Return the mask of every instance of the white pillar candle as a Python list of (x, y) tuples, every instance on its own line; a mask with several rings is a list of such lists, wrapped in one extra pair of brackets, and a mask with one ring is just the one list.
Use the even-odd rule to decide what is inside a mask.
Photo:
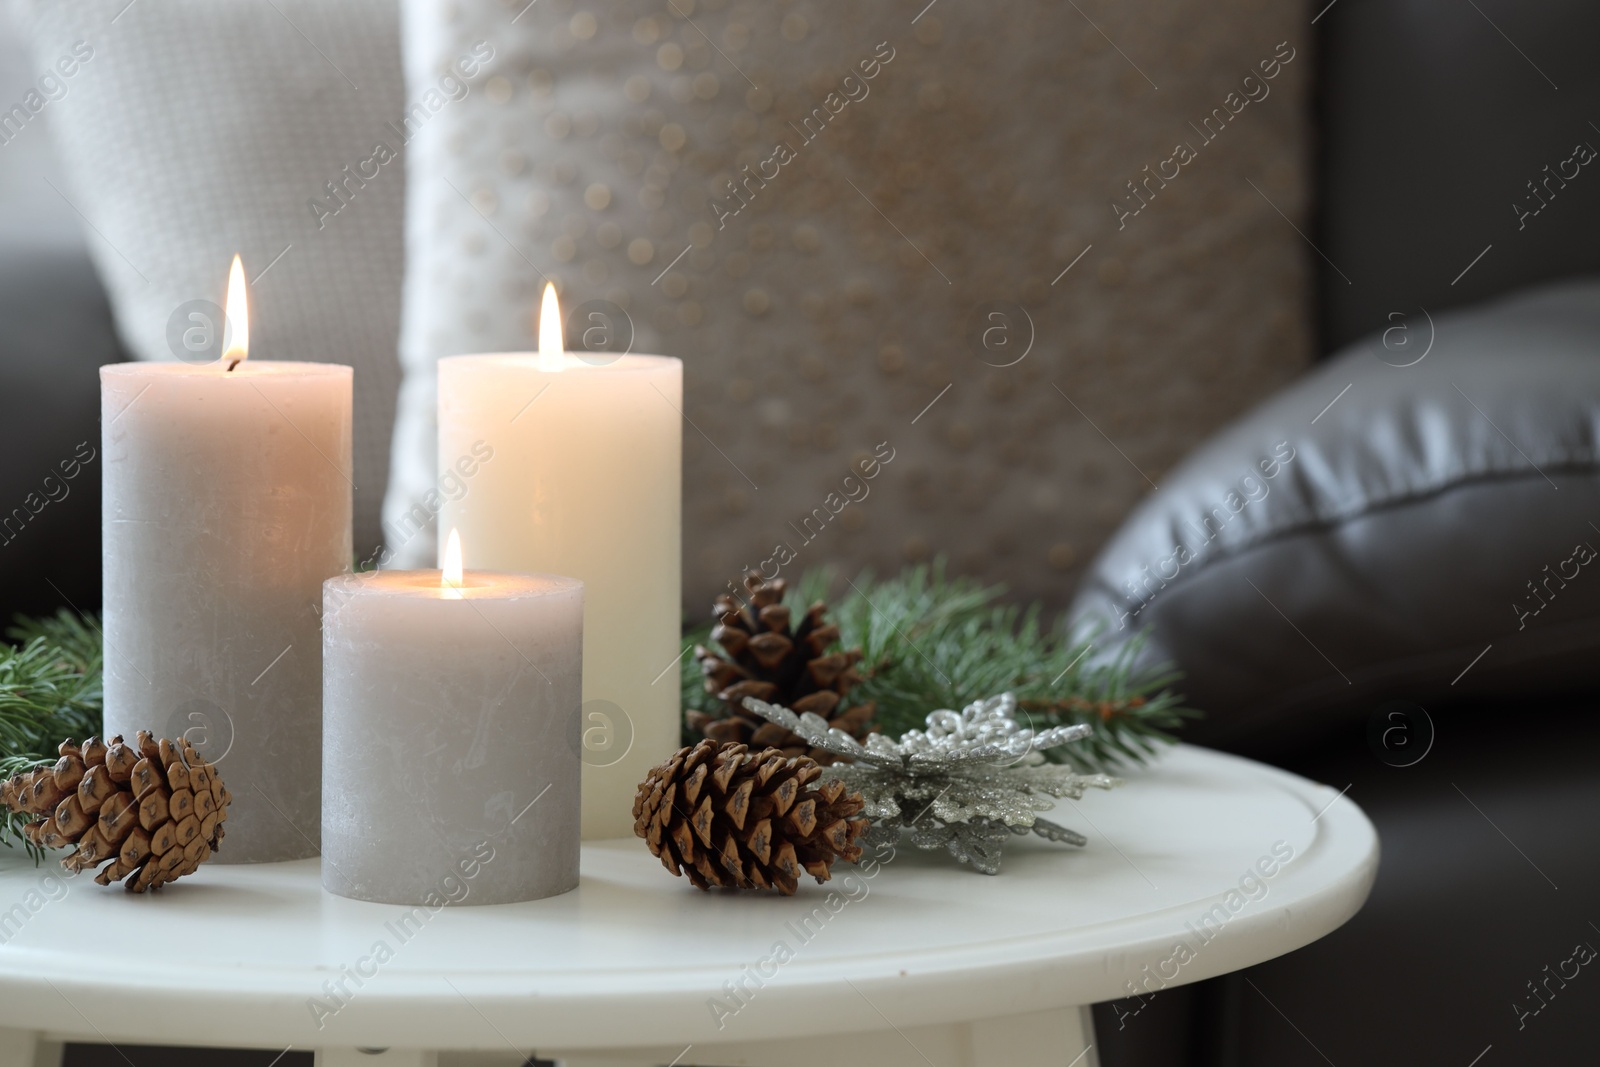
[(319, 752), (322, 660), (318, 610), (323, 580), (350, 570), (352, 369), (334, 364), (246, 361), (237, 366), (127, 363), (102, 367), (104, 684), (106, 734), (131, 738), (141, 728), (165, 737), (187, 736), (221, 769), (235, 798), (217, 862), (264, 862), (316, 855), (320, 805)]
[(467, 571), (459, 582), (442, 583), (440, 570), (356, 574), (331, 579), (324, 586), (323, 887), (333, 893), (362, 900), (416, 906), (507, 903), (553, 896), (577, 886), (579, 863), (580, 737), (583, 585), (571, 578)]
[(475, 567), (572, 575), (585, 585), (583, 834), (588, 839), (631, 835), (633, 794), (648, 769), (679, 746), (680, 691), (674, 664), (680, 650), (682, 365), (676, 358), (562, 353), (560, 323), (550, 293), (541, 319), (541, 353), (455, 356), (439, 361), (439, 451), (441, 470), (483, 442), (494, 448), (494, 462), (481, 465), (461, 499), (443, 501), (439, 530), (459, 529)]

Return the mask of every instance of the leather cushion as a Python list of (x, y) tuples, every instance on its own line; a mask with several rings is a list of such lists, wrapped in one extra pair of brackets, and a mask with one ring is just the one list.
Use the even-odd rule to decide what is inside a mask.
[(1531, 692), (1591, 684), (1600, 676), (1600, 494), (1596, 450), (1600, 403), (1600, 280), (1584, 279), (1533, 290), (1482, 308), (1404, 322), (1358, 343), (1214, 437), (1165, 477), (1098, 557), (1075, 603), (1074, 615), (1109, 621), (1098, 652), (1115, 652), (1141, 627), (1151, 632), (1141, 660), (1172, 659), (1184, 672), (1189, 701), (1209, 714), (1192, 736), (1247, 748), (1264, 739), (1282, 742), (1345, 720), (1337, 711), (1371, 707), (1378, 699)]

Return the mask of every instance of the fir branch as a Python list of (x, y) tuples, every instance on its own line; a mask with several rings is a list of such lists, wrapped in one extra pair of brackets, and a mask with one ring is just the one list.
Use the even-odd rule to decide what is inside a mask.
[[(67, 737), (81, 739), (102, 730), (102, 655), (100, 634), (94, 621), (62, 610), (57, 615), (40, 619), (18, 619), (5, 635), (17, 644), (0, 644), (0, 776), (9, 776), (55, 760), (58, 744)], [(8, 847), (22, 839), (20, 831), (24, 817), (5, 811), (0, 816), (0, 838)], [(28, 852), (37, 858), (39, 852), (28, 844)]]
[(55, 615), (33, 618), (18, 616), (4, 634), (15, 644), (24, 645), (40, 637), (58, 649), (63, 659), (77, 667), (86, 675), (93, 674), (98, 676), (102, 659), (102, 639), (98, 621), (93, 617), (86, 617), (62, 607)]
[[(1050, 756), (1090, 773), (1146, 760), (1188, 719), (1197, 716), (1171, 688), (1180, 675), (1168, 668), (1140, 670), (1134, 665), (1144, 639), (1138, 636), (1109, 658), (1094, 656), (1095, 633), (1072, 633), (1064, 617), (1047, 626), (1040, 606), (1020, 607), (1003, 603), (1004, 587), (947, 575), (942, 561), (908, 569), (896, 578), (877, 580), (869, 573), (845, 582), (846, 593), (829, 614), (841, 629), (841, 646), (862, 648), (864, 681), (851, 692), (851, 702), (875, 701), (878, 727), (892, 736), (924, 726), (927, 713), (938, 708), (954, 708), (1010, 690), (1029, 724), (1038, 730), (1062, 724), (1090, 723), (1096, 732), (1082, 743), (1051, 750)], [(836, 578), (830, 571), (811, 571), (794, 584), (784, 599), (797, 614), (826, 595)], [(684, 706), (719, 715), (718, 701), (707, 692), (695, 658), (685, 655), (682, 676)], [(689, 635), (689, 644), (709, 642), (708, 624)]]

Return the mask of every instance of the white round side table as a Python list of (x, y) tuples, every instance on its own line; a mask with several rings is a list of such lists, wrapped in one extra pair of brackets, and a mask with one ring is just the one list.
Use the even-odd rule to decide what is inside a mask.
[[(321, 892), (316, 860), (240, 867), (214, 864), (150, 896), (129, 895), (15, 856), (0, 866), (0, 1028), (0, 1067), (40, 1067), (57, 1062), (62, 1041), (313, 1049), (323, 1067), (431, 1067), (438, 1064), (519, 1064), (533, 1054), (579, 1067), (797, 1067), (822, 1061), (845, 1067), (1092, 1067), (1097, 1061), (1088, 1005), (1209, 978), (1289, 952), (1335, 930), (1362, 906), (1377, 870), (1378, 837), (1359, 807), (1336, 791), (1256, 762), (1179, 745), (1115, 790), (1060, 804), (1051, 818), (1089, 836), (1082, 850), (1019, 837), (1006, 846), (1003, 873), (990, 878), (905, 844), (873, 865), (837, 868), (829, 884), (804, 883), (797, 896), (703, 893), (670, 876), (636, 839), (586, 845), (579, 889), (558, 898), (521, 905), (408, 909), (346, 900)], [(470, 879), (448, 890), (470, 898)]]

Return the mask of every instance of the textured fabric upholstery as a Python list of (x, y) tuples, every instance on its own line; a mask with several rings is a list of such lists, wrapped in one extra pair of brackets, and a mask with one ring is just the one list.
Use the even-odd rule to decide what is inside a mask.
[[(635, 348), (685, 359), (685, 607), (697, 618), (714, 592), (787, 542), (797, 571), (823, 562), (888, 569), (942, 551), (964, 569), (1063, 604), (1075, 572), (1147, 483), (1219, 424), (1291, 377), (1309, 357), (1305, 248), (1289, 221), (1305, 211), (1305, 91), (1312, 63), (1302, 5), (1178, 2), (950, 5), (902, 0), (879, 6), (634, 0), (602, 7), (548, 0), (533, 5), (407, 0), (408, 101), (423, 100), (482, 41), (495, 53), (464, 94), (427, 115), (411, 145), (403, 389), (388, 514), (395, 523), (433, 486), (433, 361), (446, 354), (532, 347), (532, 315), (544, 277), (558, 280), (567, 306), (608, 299), (631, 316)], [(806, 524), (862, 455), (885, 441), (896, 451), (866, 500)], [(431, 542), (408, 540), (399, 562), (431, 562)], [(1010, 305), (1002, 322), (983, 313), (987, 304)], [(1195, 158), (1173, 162), (1180, 142)]]
[[(126, 0), (84, 0), (68, 4), (25, 0), (21, 11), (31, 30), (34, 68), (49, 73), (66, 56), (79, 60), (60, 93), (43, 102), (69, 179), (64, 195), (86, 222), (92, 256), (109, 290), (120, 336), (137, 359), (173, 359), (190, 301), (221, 302), (230, 257), (240, 252), (252, 279), (252, 358), (348, 363), (356, 368), (354, 475), (357, 552), (375, 546), (398, 377), (395, 349), (399, 312), (404, 174), (396, 163), (369, 180), (349, 176), (380, 140), (396, 140), (388, 125), (399, 118), (402, 97), (396, 6), (377, 0), (218, 3), (193, 0), (128, 5)], [(330, 201), (329, 182), (341, 183), (340, 212), (320, 215), (311, 204)]]

